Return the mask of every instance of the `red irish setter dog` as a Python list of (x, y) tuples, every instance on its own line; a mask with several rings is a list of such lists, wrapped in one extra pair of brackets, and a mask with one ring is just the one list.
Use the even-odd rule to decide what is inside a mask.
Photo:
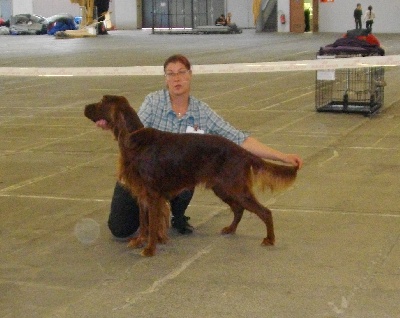
[(287, 188), (296, 179), (297, 167), (282, 165), (266, 161), (256, 156), (234, 143), (220, 136), (205, 134), (180, 134), (164, 132), (151, 128), (144, 128), (139, 118), (125, 97), (105, 95), (100, 102), (85, 106), (85, 116), (95, 122), (102, 119), (106, 120), (119, 144), (120, 154), (118, 179), (137, 197), (140, 209), (140, 227), (139, 236), (131, 241), (129, 246), (141, 247), (147, 240), (147, 245), (141, 253), (145, 256), (154, 256), (157, 242), (167, 242), (166, 228), (169, 213), (167, 200), (175, 196), (185, 189), (190, 189), (201, 183), (211, 189), (223, 201), (229, 205), (234, 214), (233, 222), (222, 230), (223, 234), (235, 233), (236, 229), (245, 209), (256, 214), (266, 224), (267, 236), (262, 240), (262, 245), (273, 245), (275, 241), (272, 214), (270, 210), (259, 203), (252, 192), (253, 183), (257, 182), (262, 188), (268, 187), (272, 190)]

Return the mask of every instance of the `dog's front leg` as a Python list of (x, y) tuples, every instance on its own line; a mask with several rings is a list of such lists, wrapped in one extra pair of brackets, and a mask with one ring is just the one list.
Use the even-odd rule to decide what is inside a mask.
[(157, 206), (154, 201), (154, 205), (150, 206), (148, 210), (148, 243), (146, 247), (142, 250), (141, 255), (146, 257), (155, 255), (156, 247), (158, 236), (158, 224), (159, 220), (158, 215), (159, 211), (157, 211), (158, 204)]
[(143, 233), (142, 228), (139, 228), (139, 235), (136, 237), (130, 239), (128, 243), (128, 247), (139, 248), (143, 247), (145, 245), (146, 239), (147, 236)]
[(143, 247), (146, 241), (148, 236), (149, 230), (148, 210), (147, 205), (143, 204), (139, 201), (139, 222), (140, 226), (139, 229), (139, 233), (137, 237), (131, 239), (128, 244), (128, 247), (140, 248)]
[(170, 207), (169, 202), (165, 199), (163, 199), (160, 206), (160, 211), (159, 222), (157, 232), (157, 239), (158, 243), (162, 244), (166, 244), (168, 240), (168, 237), (167, 232), (169, 227), (170, 221)]

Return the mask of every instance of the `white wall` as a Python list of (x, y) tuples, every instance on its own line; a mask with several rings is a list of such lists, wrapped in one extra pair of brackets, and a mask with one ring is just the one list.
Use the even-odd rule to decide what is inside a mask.
[(12, 3), (12, 9), (13, 15), (19, 14), (32, 13), (33, 10), (32, 3), (31, 1), (23, 0), (13, 0)]
[[(112, 22), (116, 27), (118, 29), (137, 29), (137, 5), (136, 0), (113, 0), (114, 10), (110, 9), (110, 11), (113, 11), (112, 18)], [(148, 0), (142, 0), (145, 1), (150, 1)], [(111, 1), (110, 6), (111, 8)]]
[(4, 19), (4, 20), (8, 20), (12, 14), (12, 1), (10, 0), (0, 0), (0, 17)]
[[(277, 20), (278, 32), (290, 32), (290, 2), (287, 0), (281, 1), (283, 0), (278, 0), (277, 13)], [(281, 14), (285, 14), (286, 18), (286, 23), (284, 24), (280, 23), (280, 16)]]
[[(400, 32), (400, 0), (392, 0), (388, 1), (376, 0), (370, 0), (366, 1), (360, 0), (351, 1), (347, 0), (335, 0), (334, 2), (324, 3), (319, 2), (319, 32), (343, 32), (355, 28), (353, 13), (357, 3), (361, 3), (364, 14), (369, 6), (371, 4), (376, 15), (375, 21), (372, 27), (373, 33), (396, 33)], [(363, 21), (363, 27), (365, 27), (365, 23)]]
[(232, 12), (232, 22), (236, 23), (238, 27), (243, 28), (254, 28), (254, 21), (253, 14), (252, 10), (253, 0), (226, 0), (226, 4), (227, 12)]
[[(353, 16), (353, 12), (357, 2), (362, 4), (364, 13), (367, 9), (368, 5), (372, 5), (376, 14), (376, 18), (373, 28), (373, 33), (396, 33), (400, 32), (400, 0), (370, 0), (366, 1), (362, 0), (334, 0), (334, 2), (319, 2), (319, 28), (320, 32), (344, 32), (355, 27)], [(69, 13), (75, 16), (79, 14), (79, 8), (78, 4), (73, 4), (68, 0), (12, 0), (12, 15), (23, 13), (33, 13), (47, 17), (61, 13)], [(137, 4), (136, 0), (110, 0), (111, 21), (119, 29), (137, 29)], [(233, 20), (240, 28), (254, 28), (252, 8), (253, 0), (226, 0), (227, 12), (231, 12), (233, 16)], [(290, 28), (289, 19), (289, 6), (290, 0), (278, 0), (278, 31), (283, 32), (289, 32)], [(286, 25), (280, 24), (279, 17), (280, 13), (286, 13)], [(4, 16), (7, 20), (9, 17)]]
[[(69, 0), (59, 0), (55, 1), (55, 0), (51, 1), (51, 4), (49, 4), (49, 0), (32, 0), (33, 5), (33, 9), (32, 13), (45, 17), (50, 17), (57, 14), (67, 13), (76, 16), (80, 16), (79, 9), (79, 5), (74, 3), (73, 5)], [(23, 1), (29, 2), (28, 0)]]

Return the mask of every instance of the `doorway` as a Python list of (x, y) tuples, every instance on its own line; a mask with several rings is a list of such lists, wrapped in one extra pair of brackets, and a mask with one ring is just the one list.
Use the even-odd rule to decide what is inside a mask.
[(290, 32), (298, 33), (309, 32), (318, 32), (319, 28), (318, 19), (318, 0), (290, 0)]
[(304, 14), (305, 24), (305, 28), (304, 32), (312, 32), (312, 23), (313, 13), (312, 0), (304, 0)]
[(225, 12), (225, 0), (155, 0), (147, 1), (142, 1), (142, 28), (193, 28), (202, 25), (214, 25), (214, 22), (219, 15)]

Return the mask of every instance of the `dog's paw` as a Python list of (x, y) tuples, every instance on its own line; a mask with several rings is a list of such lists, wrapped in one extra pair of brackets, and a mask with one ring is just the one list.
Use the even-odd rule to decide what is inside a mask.
[(141, 255), (146, 257), (150, 257), (155, 255), (155, 248), (149, 247), (144, 248), (141, 252)]
[(128, 247), (135, 248), (139, 248), (144, 246), (144, 241), (143, 239), (139, 237), (137, 237), (130, 239), (130, 241), (128, 243)]
[(271, 239), (267, 237), (265, 238), (264, 238), (261, 244), (261, 245), (268, 246), (273, 246), (275, 242), (275, 239)]
[(221, 234), (224, 235), (231, 234), (235, 234), (235, 229), (234, 229), (230, 226), (226, 226), (228, 227), (224, 227), (221, 231)]
[(166, 244), (168, 241), (168, 237), (166, 236), (158, 236), (157, 238), (157, 242), (161, 244)]

